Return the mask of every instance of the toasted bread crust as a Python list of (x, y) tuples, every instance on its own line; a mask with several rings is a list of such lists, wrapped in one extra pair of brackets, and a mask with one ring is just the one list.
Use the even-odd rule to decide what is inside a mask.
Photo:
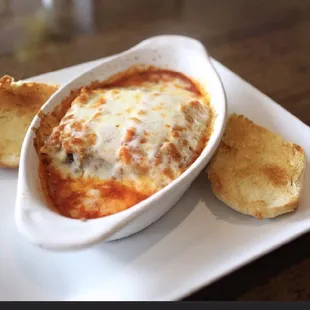
[(6, 75), (0, 78), (0, 130), (1, 134), (0, 141), (0, 167), (14, 168), (18, 167), (21, 147), (26, 132), (33, 118), (41, 107), (58, 88), (58, 85), (51, 85), (40, 83), (25, 82), (23, 83), (14, 82), (14, 78)]
[(306, 159), (304, 150), (298, 145), (286, 141), (279, 136), (258, 125), (241, 115), (234, 114), (229, 117), (224, 135), (219, 147), (210, 162), (208, 169), (208, 176), (211, 182), (211, 186), (213, 191), (218, 198), (233, 209), (241, 213), (253, 216), (260, 219), (267, 218), (273, 218), (282, 214), (294, 211), (298, 207), (302, 189)]

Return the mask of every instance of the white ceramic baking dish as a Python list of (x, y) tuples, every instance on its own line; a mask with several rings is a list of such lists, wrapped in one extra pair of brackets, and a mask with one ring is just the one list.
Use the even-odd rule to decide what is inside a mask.
[(199, 157), (182, 175), (158, 192), (147, 199), (126, 210), (110, 216), (84, 221), (68, 218), (60, 215), (53, 211), (47, 206), (38, 175), (38, 158), (33, 144), (34, 132), (31, 128), (38, 128), (40, 121), (38, 115), (34, 118), (25, 137), (21, 153), (15, 213), (15, 218), (18, 229), (29, 241), (43, 248), (54, 250), (69, 250), (86, 247), (99, 242), (120, 239), (140, 231), (159, 219), (177, 202), (186, 191), (194, 180), (207, 164), (217, 147), (224, 131), (226, 116), (226, 100), (224, 90), (219, 77), (212, 65), (209, 57), (203, 45), (197, 40), (183, 36), (169, 35), (164, 35), (147, 39), (130, 49), (114, 56), (92, 69), (83, 73), (59, 89), (44, 105), (41, 109), (45, 114), (52, 111), (72, 90), (89, 84), (95, 80), (103, 80), (136, 64), (152, 65), (181, 72), (199, 82), (202, 87), (209, 93), (211, 105), (215, 112), (215, 120), (212, 135), (207, 145)]

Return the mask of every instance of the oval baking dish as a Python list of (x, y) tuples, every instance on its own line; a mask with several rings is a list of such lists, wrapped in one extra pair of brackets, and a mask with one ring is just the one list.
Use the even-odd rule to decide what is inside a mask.
[(212, 65), (205, 49), (199, 41), (182, 36), (170, 35), (164, 35), (151, 38), (143, 41), (129, 50), (103, 60), (101, 64), (77, 77), (59, 89), (44, 105), (41, 109), (42, 113), (48, 114), (68, 96), (71, 91), (90, 84), (95, 80), (102, 81), (133, 66), (142, 64), (180, 72), (198, 82), (201, 88), (209, 95), (210, 105), (214, 113), (213, 127), (210, 139), (198, 158), (177, 178), (160, 190), (148, 198), (125, 210), (108, 216), (91, 219), (84, 221), (63, 216), (49, 208), (42, 190), (38, 173), (39, 160), (34, 146), (35, 130), (39, 127), (41, 119), (38, 115), (34, 118), (29, 128), (23, 143), (21, 154), (15, 212), (15, 218), (18, 229), (29, 241), (43, 248), (54, 250), (68, 250), (86, 247), (102, 241), (119, 239), (135, 233), (145, 228), (160, 218), (178, 201), (198, 175), (207, 164), (217, 147), (224, 131), (226, 116), (226, 100), (224, 90), (220, 79)]

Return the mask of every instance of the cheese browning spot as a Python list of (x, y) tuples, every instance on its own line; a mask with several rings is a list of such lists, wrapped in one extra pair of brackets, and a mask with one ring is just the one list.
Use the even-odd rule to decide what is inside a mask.
[(127, 131), (123, 141), (123, 143), (129, 142), (129, 141), (133, 140), (133, 138), (135, 135), (135, 128), (129, 128)]
[(97, 101), (92, 104), (92, 107), (97, 108), (95, 107), (100, 107), (105, 104), (106, 101), (104, 97), (100, 97)]

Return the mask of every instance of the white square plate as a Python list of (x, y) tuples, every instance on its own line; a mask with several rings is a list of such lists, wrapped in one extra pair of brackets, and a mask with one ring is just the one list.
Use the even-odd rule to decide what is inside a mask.
[[(310, 230), (310, 192), (306, 193), (310, 183), (310, 141), (310, 128), (304, 124), (270, 99), (219, 63), (214, 61), (216, 68), (222, 79), (227, 95), (229, 111), (243, 114), (263, 126), (304, 147), (308, 158), (304, 192), (300, 207), (296, 213), (269, 220), (259, 221), (231, 210), (215, 198), (212, 193), (205, 171), (200, 175), (180, 201), (161, 219), (140, 233), (119, 241), (101, 244), (89, 249), (76, 252), (56, 253), (45, 251), (30, 244), (17, 232), (14, 221), (14, 210), (17, 176), (17, 170), (0, 170), (1, 209), (0, 226), (0, 300), (178, 300), (289, 241)], [(73, 78), (77, 74), (99, 63), (101, 59), (91, 62), (38, 76), (30, 80), (62, 84)]]

